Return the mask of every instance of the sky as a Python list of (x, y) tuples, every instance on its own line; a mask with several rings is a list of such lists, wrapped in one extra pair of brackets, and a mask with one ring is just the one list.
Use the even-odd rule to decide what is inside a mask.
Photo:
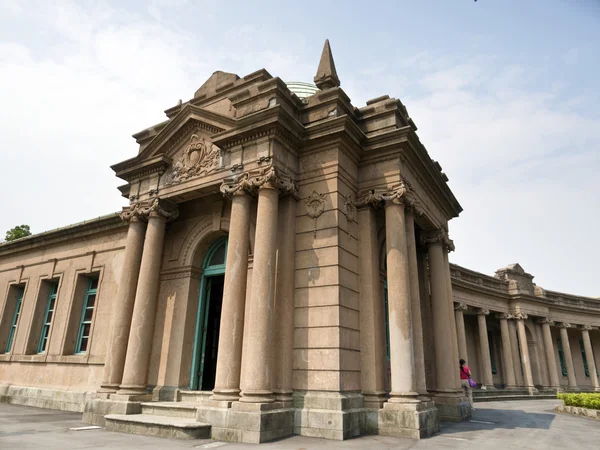
[(419, 129), (418, 134), (433, 158), (439, 161), (464, 212), (450, 223), (450, 233), (457, 247), (450, 261), (491, 276), (499, 268), (518, 262), (544, 289), (600, 297), (600, 0), (406, 0), (372, 2), (356, 1), (196, 1), (174, 0), (122, 1), (40, 1), (0, 0), (0, 225), (0, 239), (12, 226), (29, 224), (34, 234), (114, 212), (127, 203), (116, 188), (125, 182), (116, 178), (109, 166), (136, 155), (138, 149), (132, 134), (166, 119), (163, 111), (190, 97), (216, 69), (245, 75), (263, 67), (285, 81), (313, 81), (324, 40), (329, 38), (342, 86), (355, 106), (362, 107), (366, 100), (386, 94), (402, 100)]

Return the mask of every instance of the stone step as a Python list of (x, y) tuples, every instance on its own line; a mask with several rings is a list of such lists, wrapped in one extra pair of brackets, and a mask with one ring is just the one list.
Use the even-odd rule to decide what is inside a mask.
[(143, 402), (141, 405), (141, 413), (143, 414), (168, 417), (176, 417), (181, 418), (196, 419), (197, 409), (198, 403), (170, 402)]
[(190, 419), (142, 414), (123, 415), (117, 414), (110, 414), (105, 416), (106, 423), (105, 428), (109, 431), (124, 432), (134, 434), (180, 439), (207, 439), (211, 437), (211, 425), (209, 424), (198, 422), (194, 419)]
[(178, 401), (187, 403), (191, 403), (202, 404), (207, 402), (212, 394), (212, 391), (198, 391), (180, 390), (178, 394)]

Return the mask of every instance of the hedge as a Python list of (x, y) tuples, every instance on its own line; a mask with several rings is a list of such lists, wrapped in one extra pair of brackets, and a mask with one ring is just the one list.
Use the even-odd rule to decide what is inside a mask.
[(600, 393), (561, 393), (556, 396), (563, 401), (566, 406), (570, 406), (581, 407), (591, 409), (600, 410)]

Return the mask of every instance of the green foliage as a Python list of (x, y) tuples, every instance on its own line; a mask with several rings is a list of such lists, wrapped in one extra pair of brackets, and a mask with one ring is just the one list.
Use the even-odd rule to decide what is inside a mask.
[(566, 406), (570, 406), (581, 407), (591, 409), (600, 410), (600, 393), (581, 393), (577, 394), (569, 393), (561, 393), (556, 396), (563, 401)]
[(29, 225), (21, 225), (17, 226), (6, 232), (5, 240), (8, 242), (16, 240), (31, 235), (31, 233)]

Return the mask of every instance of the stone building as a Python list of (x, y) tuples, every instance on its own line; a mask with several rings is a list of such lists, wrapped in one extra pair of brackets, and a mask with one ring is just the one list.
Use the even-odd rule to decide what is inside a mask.
[(470, 407), (460, 387), (458, 358), (466, 358), (483, 389), (530, 394), (559, 389), (598, 389), (600, 300), (542, 290), (518, 264), (501, 269), (492, 277), (449, 264), (448, 253), (455, 248), (448, 234), (448, 222), (462, 211), (438, 162), (434, 161), (416, 134), (417, 127), (400, 100), (383, 95), (357, 109), (341, 88), (327, 41), (313, 84), (283, 82), (263, 69), (243, 77), (216, 71), (189, 100), (166, 110), (167, 120), (135, 134), (140, 153), (112, 167), (125, 183), (119, 190), (130, 202), (123, 212), (0, 245), (0, 401), (84, 412), (84, 422), (106, 425), (109, 429), (178, 437), (210, 436), (223, 440), (259, 442), (295, 434), (343, 440), (366, 432), (422, 438), (438, 431), (440, 420), (461, 421), (470, 417)]

